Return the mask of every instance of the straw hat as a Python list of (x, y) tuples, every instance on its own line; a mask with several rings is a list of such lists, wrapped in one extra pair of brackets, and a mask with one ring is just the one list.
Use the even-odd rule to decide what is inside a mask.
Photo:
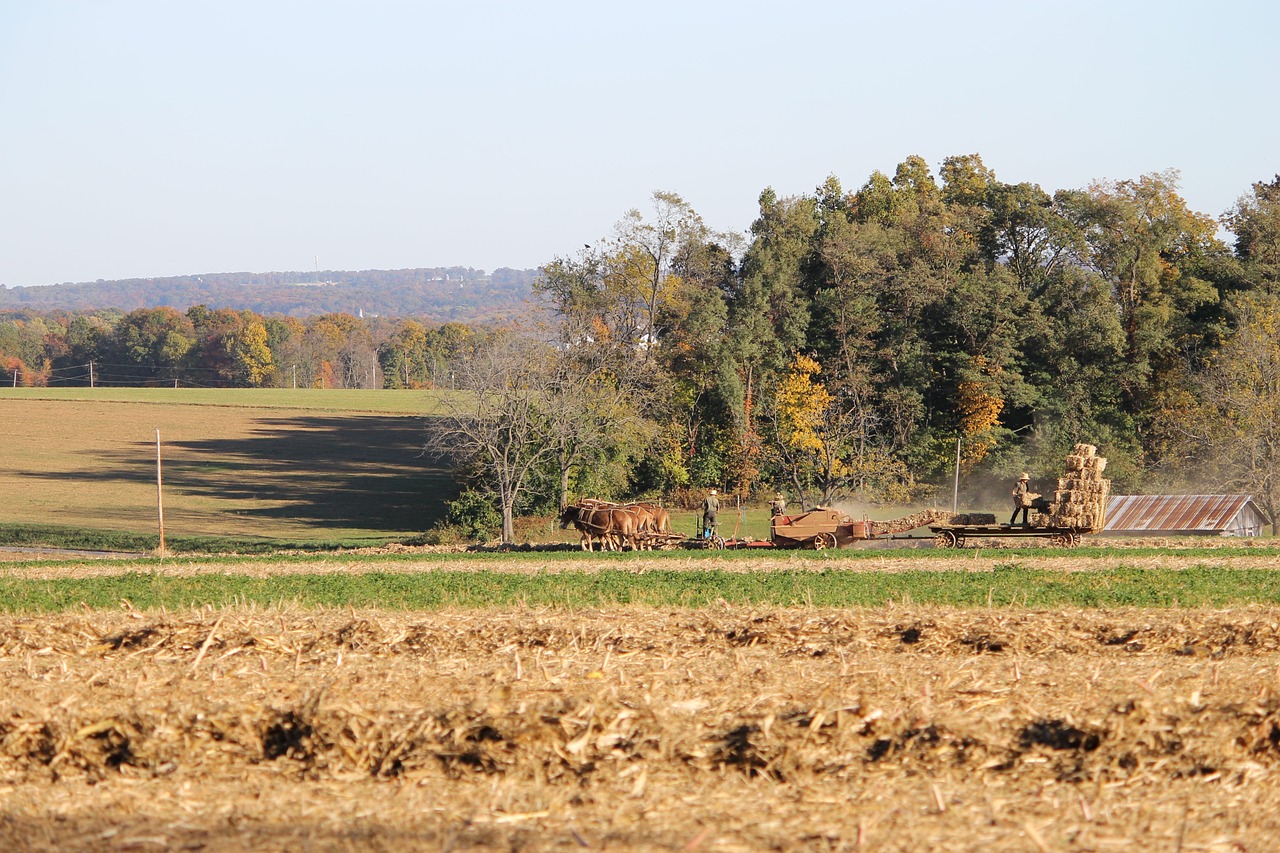
[(710, 494), (712, 495), (716, 495), (717, 494), (717, 490), (713, 488), (713, 489), (710, 490)]
[(1025, 473), (1022, 473), (1020, 477), (1020, 481), (1029, 481), (1030, 477), (1029, 474), (1024, 472)]

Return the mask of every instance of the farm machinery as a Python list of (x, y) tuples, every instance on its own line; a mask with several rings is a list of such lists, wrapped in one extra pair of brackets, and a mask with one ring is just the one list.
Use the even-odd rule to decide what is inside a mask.
[(811, 548), (817, 550), (847, 546), (859, 541), (890, 538), (932, 523), (948, 520), (952, 517), (950, 513), (936, 510), (927, 510), (889, 521), (856, 520), (834, 509), (820, 507), (797, 515), (778, 515), (771, 520), (770, 541), (763, 543), (749, 543), (785, 548)]
[[(958, 548), (975, 538), (1047, 538), (1055, 545), (1074, 548), (1084, 536), (1103, 528), (1111, 482), (1101, 477), (1107, 462), (1092, 445), (1077, 444), (1066, 460), (1065, 476), (1059, 479), (1053, 498), (1032, 493), (1018, 496), (1028, 511), (1026, 525), (998, 524), (995, 515), (984, 513), (955, 513), (932, 509), (886, 521), (858, 520), (833, 508), (818, 507), (798, 514), (773, 516), (768, 540), (725, 539), (715, 534), (691, 537), (670, 531), (665, 524), (656, 526), (637, 525), (625, 538), (632, 548), (669, 550), (680, 548), (713, 549), (780, 548), (820, 550), (845, 547), (861, 541), (922, 538), (909, 532), (928, 527), (936, 547)], [(574, 514), (581, 530), (583, 513), (595, 518), (601, 512), (656, 507), (644, 504), (619, 505), (588, 499), (568, 509), (561, 522)]]
[[(771, 519), (769, 540), (758, 540), (733, 538), (725, 539), (713, 531), (692, 537), (670, 531), (666, 526), (637, 523), (608, 548), (619, 551), (623, 538), (633, 548), (638, 550), (777, 548), (822, 550), (847, 546), (859, 541), (891, 538), (926, 525), (951, 520), (953, 514), (936, 510), (928, 510), (889, 521), (857, 520), (835, 509), (820, 507), (808, 511), (790, 515), (777, 515)], [(652, 505), (616, 504), (594, 499), (585, 499), (565, 510), (561, 526), (573, 523), (585, 534), (589, 533), (602, 540), (619, 532), (618, 509), (628, 514), (644, 507), (652, 509)], [(584, 548), (590, 547), (584, 535)]]

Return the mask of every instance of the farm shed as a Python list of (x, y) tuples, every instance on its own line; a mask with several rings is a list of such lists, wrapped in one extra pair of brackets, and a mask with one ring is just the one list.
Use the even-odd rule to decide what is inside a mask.
[(1138, 495), (1134, 496), (1111, 496), (1105, 526), (1101, 532), (1105, 535), (1140, 535), (1156, 533), (1171, 535), (1210, 535), (1256, 537), (1268, 521), (1249, 495)]

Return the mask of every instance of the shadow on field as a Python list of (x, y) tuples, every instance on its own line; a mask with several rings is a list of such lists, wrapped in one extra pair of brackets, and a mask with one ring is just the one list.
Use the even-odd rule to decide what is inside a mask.
[[(421, 452), (427, 436), (426, 421), (418, 416), (328, 416), (266, 417), (255, 419), (246, 435), (164, 443), (164, 489), (215, 500), (238, 501), (234, 513), (249, 517), (289, 519), (325, 527), (397, 531), (425, 531), (441, 517), (452, 486), (447, 469)], [(104, 454), (99, 449), (96, 470), (63, 475), (76, 480), (155, 481), (154, 450), (139, 442), (136, 449)]]

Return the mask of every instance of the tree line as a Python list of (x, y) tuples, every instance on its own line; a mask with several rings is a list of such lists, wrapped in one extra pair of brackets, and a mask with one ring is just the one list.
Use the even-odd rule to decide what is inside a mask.
[[(714, 232), (677, 193), (656, 192), (647, 211), (630, 210), (609, 235), (546, 264), (534, 288), (554, 313), (554, 325), (499, 334), (459, 374), (479, 402), (472, 412), (456, 412), (440, 442), (468, 453), (473, 481), (457, 516), (487, 505), (509, 539), (514, 516), (525, 509), (551, 509), (577, 495), (690, 499), (711, 486), (746, 497), (783, 487), (802, 505), (935, 500), (958, 462), (968, 484), (990, 482), (992, 495), (1024, 469), (1052, 485), (1072, 444), (1098, 444), (1117, 491), (1189, 489), (1251, 493), (1275, 524), (1280, 444), (1280, 179), (1256, 183), (1220, 218), (1189, 209), (1173, 170), (1050, 193), (1033, 183), (1006, 184), (976, 154), (947, 157), (936, 174), (916, 155), (848, 191), (833, 176), (809, 194), (783, 198), (766, 188), (748, 237)], [(1232, 247), (1218, 237), (1220, 227), (1235, 237)]]
[(448, 388), (453, 384), (452, 367), (461, 352), (476, 345), (488, 332), (459, 323), (429, 324), (410, 318), (363, 318), (347, 313), (324, 314), (304, 320), (284, 315), (264, 316), (248, 310), (216, 309), (198, 305), (182, 312), (170, 307), (142, 308), (126, 313), (116, 310), (84, 312), (19, 310), (0, 311), (0, 383), (29, 386), (125, 386), (180, 385), (186, 387), (408, 388)]

